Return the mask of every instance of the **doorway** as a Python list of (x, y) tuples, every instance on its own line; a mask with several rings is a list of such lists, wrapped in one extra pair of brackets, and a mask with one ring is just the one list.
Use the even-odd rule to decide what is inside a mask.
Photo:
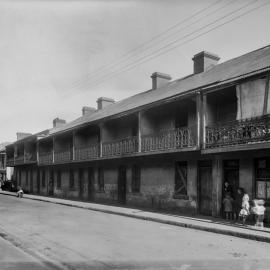
[(79, 198), (82, 199), (83, 199), (84, 187), (84, 171), (81, 167), (79, 170)]
[[(224, 182), (226, 182), (227, 181), (232, 188), (233, 192), (232, 196), (234, 199), (237, 193), (237, 189), (239, 188), (239, 160), (225, 160), (223, 164), (224, 168), (224, 178), (223, 187), (224, 187)], [(226, 194), (223, 194), (223, 198), (225, 195)], [(223, 192), (224, 192), (224, 188), (223, 188)]]
[(120, 166), (118, 169), (118, 202), (122, 204), (125, 204), (126, 202), (126, 167), (124, 166)]
[(208, 161), (203, 161), (199, 162), (198, 184), (198, 199), (199, 205), (198, 210), (199, 208), (199, 213), (203, 215), (207, 215), (211, 216), (212, 214), (212, 164), (211, 160), (206, 160)]
[(33, 193), (33, 169), (30, 169), (30, 193)]
[(53, 196), (54, 194), (54, 171), (51, 169), (49, 173), (49, 179), (48, 190), (48, 194), (49, 196)]
[(88, 199), (89, 201), (93, 201), (94, 199), (94, 168), (90, 167), (92, 168), (88, 168)]
[(37, 170), (37, 192), (39, 195), (40, 191), (40, 172), (38, 168)]

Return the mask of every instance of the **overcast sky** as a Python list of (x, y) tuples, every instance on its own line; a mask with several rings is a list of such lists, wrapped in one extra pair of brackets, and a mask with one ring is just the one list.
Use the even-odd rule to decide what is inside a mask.
[[(96, 106), (97, 97), (104, 96), (119, 100), (151, 88), (151, 74), (156, 71), (170, 74), (175, 79), (192, 73), (192, 56), (200, 51), (205, 50), (218, 54), (221, 58), (221, 62), (270, 44), (270, 5), (265, 6), (196, 38), (200, 34), (245, 12), (270, 1), (266, 0), (219, 0), (204, 0), (101, 0), (97, 1), (77, 0), (9, 0), (0, 2), (0, 120), (1, 126), (0, 141), (14, 141), (17, 131), (34, 133), (52, 127), (52, 120), (57, 117), (70, 121), (80, 116), (82, 106)], [(167, 49), (171, 49), (167, 54), (163, 51)], [(133, 54), (126, 54), (133, 50)], [(135, 65), (137, 60), (141, 64)]]

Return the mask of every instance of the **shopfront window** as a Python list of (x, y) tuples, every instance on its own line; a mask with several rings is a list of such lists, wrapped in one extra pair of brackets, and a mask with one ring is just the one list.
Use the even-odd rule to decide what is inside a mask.
[(257, 198), (266, 199), (270, 199), (270, 158), (263, 158), (265, 159), (260, 159), (256, 160), (255, 168), (256, 192), (256, 196)]

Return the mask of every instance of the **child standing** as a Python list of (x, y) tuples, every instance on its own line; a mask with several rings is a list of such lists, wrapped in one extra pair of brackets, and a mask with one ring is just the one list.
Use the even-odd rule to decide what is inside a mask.
[(255, 218), (255, 222), (256, 220), (255, 227), (264, 227), (264, 225), (263, 223), (265, 210), (264, 203), (265, 203), (264, 200), (253, 200), (254, 207), (253, 205), (252, 210), (253, 214), (254, 212)]
[(242, 201), (242, 208), (239, 214), (240, 218), (241, 216), (242, 218), (243, 225), (245, 225), (246, 219), (249, 214), (250, 214), (249, 209), (250, 207), (249, 202), (249, 198), (248, 194), (244, 194)]
[(223, 200), (224, 210), (226, 220), (234, 218), (233, 217), (233, 199), (230, 194), (231, 193), (226, 193), (225, 198)]

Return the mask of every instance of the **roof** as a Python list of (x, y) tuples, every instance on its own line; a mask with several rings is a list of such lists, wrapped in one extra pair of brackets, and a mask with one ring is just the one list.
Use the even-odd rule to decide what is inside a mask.
[(99, 120), (103, 119), (110, 116), (116, 115), (133, 110), (137, 108), (138, 110), (144, 106), (192, 91), (196, 90), (209, 85), (218, 84), (234, 78), (238, 78), (244, 75), (260, 70), (270, 69), (270, 45), (259, 49), (222, 63), (215, 66), (209, 70), (198, 74), (191, 75), (181, 79), (176, 80), (160, 88), (146, 91), (110, 105), (101, 110), (98, 110), (90, 115), (85, 115), (60, 127), (57, 127), (50, 130), (48, 136), (54, 134), (72, 129), (79, 126)]
[(47, 130), (44, 130), (40, 132), (33, 134), (30, 135), (23, 138), (12, 143), (8, 143), (4, 146), (6, 147), (10, 147), (14, 145), (14, 144), (18, 144), (23, 142), (31, 140), (35, 140), (39, 138), (37, 137), (43, 137), (47, 135), (48, 135), (50, 130), (49, 129), (45, 129)]

